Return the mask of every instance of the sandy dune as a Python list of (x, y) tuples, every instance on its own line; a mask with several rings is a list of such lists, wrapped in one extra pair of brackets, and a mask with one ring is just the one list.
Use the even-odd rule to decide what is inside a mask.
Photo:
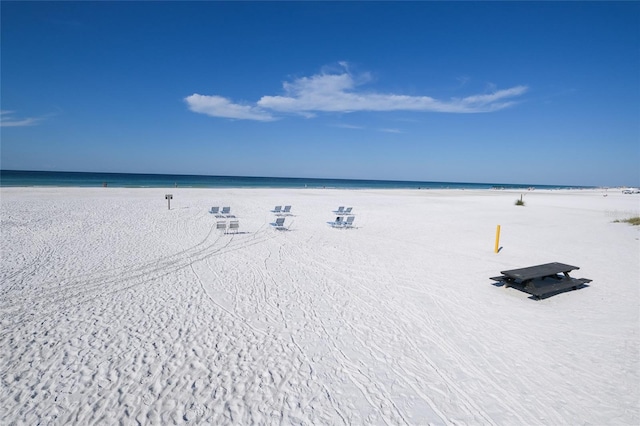
[[(1, 188), (0, 327), (0, 408), (3, 424), (183, 424), (486, 424), (491, 425), (640, 424), (640, 229), (613, 220), (640, 215), (640, 196), (597, 190), (525, 192), (526, 207), (514, 206), (519, 191), (280, 189)], [(489, 278), (503, 270), (556, 261), (581, 266), (571, 275), (593, 280), (587, 287), (537, 301), (514, 288), (497, 287)], [(215, 229), (216, 218), (207, 212), (211, 206), (229, 206), (240, 222), (239, 234), (223, 234)], [(338, 206), (353, 206), (356, 229), (332, 229), (327, 223)], [(293, 205), (286, 231), (272, 228), (274, 205)], [(502, 226), (500, 253), (494, 254), (495, 228)], [(164, 193), (174, 193), (170, 211)]]

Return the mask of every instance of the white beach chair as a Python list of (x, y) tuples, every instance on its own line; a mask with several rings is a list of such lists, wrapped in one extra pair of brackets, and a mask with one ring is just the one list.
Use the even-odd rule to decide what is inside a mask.
[(275, 206), (274, 210), (271, 211), (276, 214), (281, 213), (282, 207), (283, 206)]
[(223, 215), (228, 218), (235, 218), (235, 216), (234, 215), (230, 213), (230, 207), (223, 207), (221, 212), (222, 214)]
[(221, 214), (220, 213), (220, 208), (218, 207), (212, 207), (210, 211), (210, 213), (215, 215), (216, 218), (224, 218), (225, 216)]
[(222, 231), (226, 233), (227, 224), (226, 221), (218, 221), (216, 224), (216, 230)]
[(283, 230), (287, 228), (284, 225), (285, 218), (281, 217), (282, 218), (277, 218), (275, 222), (270, 224), (276, 228), (274, 229)]
[(344, 211), (345, 207), (340, 205), (338, 209), (333, 211), (334, 213), (338, 214), (342, 214)]
[(343, 227), (348, 228), (352, 228), (354, 227), (353, 223), (355, 218), (354, 216), (349, 216), (343, 224)]
[(335, 220), (333, 222), (329, 222), (330, 225), (335, 228), (340, 228), (343, 226), (344, 222), (343, 217), (341, 216), (337, 216)]
[(233, 220), (229, 222), (229, 231), (233, 230), (235, 234), (236, 233), (239, 231), (239, 221), (237, 220)]
[(347, 215), (352, 214), (351, 212), (353, 208), (351, 207), (349, 207), (345, 209), (342, 213), (342, 214)]
[(290, 214), (291, 212), (291, 207), (293, 206), (289, 205), (286, 205), (282, 211), (282, 213), (286, 214)]

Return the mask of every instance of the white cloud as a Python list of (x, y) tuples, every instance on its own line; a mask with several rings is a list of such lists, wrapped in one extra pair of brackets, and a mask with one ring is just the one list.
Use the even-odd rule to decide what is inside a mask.
[(244, 119), (262, 121), (272, 121), (277, 119), (270, 114), (257, 107), (245, 105), (235, 104), (223, 97), (217, 96), (209, 96), (197, 94), (193, 94), (185, 98), (190, 110), (196, 112), (201, 113), (215, 117), (219, 117), (235, 119)]
[(505, 108), (514, 104), (513, 101), (502, 102), (503, 99), (511, 98), (519, 96), (525, 93), (529, 89), (525, 86), (517, 86), (509, 89), (497, 90), (492, 93), (487, 94), (470, 96), (462, 99), (461, 104), (469, 108), (485, 108), (485, 111), (493, 111)]
[(33, 118), (33, 117), (22, 119), (16, 119), (11, 116), (14, 112), (14, 111), (1, 110), (0, 113), (0, 127), (23, 127), (36, 125), (43, 118)]
[(412, 96), (389, 93), (382, 93), (360, 90), (360, 87), (372, 81), (370, 74), (366, 73), (355, 76), (350, 72), (347, 63), (340, 63), (340, 70), (332, 72), (327, 71), (308, 77), (304, 77), (283, 83), (283, 94), (274, 96), (266, 95), (259, 99), (253, 107), (235, 104), (225, 98), (214, 96), (193, 95), (185, 99), (193, 111), (219, 117), (268, 121), (275, 119), (272, 113), (298, 114), (310, 118), (321, 112), (333, 112), (344, 113), (360, 111), (401, 111), (467, 113), (491, 112), (510, 107), (516, 103), (513, 99), (527, 92), (528, 88), (522, 85), (502, 90), (493, 89), (488, 93), (472, 95), (464, 98), (454, 98), (446, 100), (440, 100), (427, 96)]

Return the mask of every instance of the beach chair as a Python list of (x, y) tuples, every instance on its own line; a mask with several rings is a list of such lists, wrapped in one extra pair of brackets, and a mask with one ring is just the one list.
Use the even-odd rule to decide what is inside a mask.
[(210, 211), (210, 213), (215, 215), (216, 218), (224, 218), (225, 216), (221, 214), (220, 213), (220, 208), (218, 207), (212, 207)]
[(222, 231), (226, 233), (227, 224), (226, 221), (218, 221), (216, 224), (216, 230)]
[(277, 218), (275, 222), (274, 222), (270, 224), (276, 228), (274, 229), (282, 230), (286, 229), (284, 225), (285, 218), (281, 217), (282, 218)]
[(290, 214), (291, 212), (291, 205), (286, 205), (282, 211), (282, 213), (286, 214)]
[(329, 222), (330, 225), (335, 228), (340, 228), (343, 226), (344, 222), (343, 217), (341, 216), (337, 216), (339, 217), (336, 217), (335, 221), (331, 222)]
[(347, 208), (341, 213), (345, 215), (352, 214), (351, 211), (352, 211), (352, 207), (349, 207)]
[(338, 214), (342, 214), (344, 211), (345, 207), (340, 205), (338, 209), (333, 211), (334, 213)]
[(223, 207), (221, 213), (223, 215), (228, 218), (235, 218), (235, 216), (234, 215), (230, 213), (230, 207)]
[(235, 234), (236, 233), (239, 231), (239, 221), (237, 220), (233, 220), (229, 222), (229, 231), (233, 230)]
[(349, 216), (343, 224), (343, 227), (348, 228), (352, 228), (354, 227), (353, 223), (355, 218), (354, 216)]
[(274, 210), (271, 211), (276, 214), (281, 213), (282, 207), (283, 206), (275, 206)]

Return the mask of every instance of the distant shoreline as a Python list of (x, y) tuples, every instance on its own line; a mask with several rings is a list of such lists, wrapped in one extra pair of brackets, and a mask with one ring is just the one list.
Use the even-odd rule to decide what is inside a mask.
[(497, 190), (508, 189), (526, 190), (537, 189), (597, 189), (593, 186), (559, 185), (488, 183), (450, 182), (382, 180), (272, 177), (187, 175), (158, 174), (69, 172), (0, 170), (0, 187), (108, 187), (131, 188), (296, 188), (370, 189), (493, 189)]

